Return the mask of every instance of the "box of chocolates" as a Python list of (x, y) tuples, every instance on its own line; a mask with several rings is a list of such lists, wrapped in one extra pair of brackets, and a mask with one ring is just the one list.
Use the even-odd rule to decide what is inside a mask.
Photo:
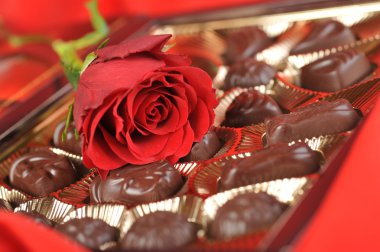
[[(141, 30), (120, 44), (99, 49), (89, 71), (103, 81), (108, 79), (100, 73), (110, 65), (127, 64), (129, 74), (142, 71), (133, 64), (136, 60), (156, 70), (143, 76), (151, 79), (140, 82), (150, 91), (132, 89), (121, 95), (118, 88), (96, 108), (85, 107), (85, 102), (94, 103), (107, 89), (98, 90), (84, 99), (84, 111), (75, 111), (81, 118), (66, 127), (65, 117), (68, 105), (73, 102), (74, 96), (71, 91), (57, 99), (31, 123), (31, 130), (19, 139), (7, 145), (7, 151), (0, 156), (0, 209), (24, 215), (59, 232), (69, 240), (94, 250), (130, 249), (135, 250), (250, 250), (277, 251), (289, 244), (313, 213), (340, 167), (338, 161), (344, 159), (343, 150), (349, 148), (353, 138), (380, 95), (380, 80), (378, 71), (380, 31), (373, 24), (379, 22), (380, 4), (373, 2), (360, 5), (366, 7), (352, 11), (351, 5), (326, 6), (311, 10), (287, 10), (282, 13), (270, 13), (253, 16), (240, 14), (230, 9), (230, 17), (211, 20), (190, 17), (184, 21), (162, 20)], [(190, 55), (192, 65), (203, 69), (211, 76), (217, 102), (212, 109), (215, 115), (208, 112), (211, 105), (202, 100), (209, 90), (200, 85), (203, 93), (183, 87), (175, 89), (176, 85), (204, 80), (202, 71), (189, 74), (190, 66), (173, 67), (179, 62), (191, 64), (178, 53)], [(197, 127), (206, 128), (196, 141), (184, 141), (190, 136), (196, 140)], [(184, 97), (191, 101), (201, 99), (203, 106), (183, 102)], [(189, 149), (178, 158), (170, 150), (182, 151), (185, 145)], [(172, 124), (185, 131), (164, 132)], [(162, 123), (161, 116), (176, 121), (168, 126)], [(171, 134), (178, 134), (181, 143), (172, 141)], [(97, 82), (82, 74), (85, 82), (92, 84)], [(156, 134), (147, 141), (146, 135), (152, 132)], [(141, 33), (155, 35), (141, 38)], [(161, 156), (164, 150), (171, 154)], [(126, 160), (135, 160), (120, 166)], [(186, 113), (190, 116), (181, 122)], [(60, 138), (65, 129), (65, 139)], [(111, 72), (119, 79), (118, 72)], [(204, 126), (211, 120), (213, 125)]]

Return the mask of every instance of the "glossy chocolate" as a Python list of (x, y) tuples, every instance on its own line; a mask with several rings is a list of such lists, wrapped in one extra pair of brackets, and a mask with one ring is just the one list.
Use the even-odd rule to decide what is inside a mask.
[(73, 219), (68, 221), (63, 224), (57, 226), (56, 229), (79, 243), (91, 249), (99, 249), (101, 245), (110, 242), (117, 241), (119, 236), (119, 230), (116, 228), (109, 225), (105, 222), (101, 220), (89, 218), (83, 218), (81, 219)]
[(81, 140), (76, 138), (75, 135), (75, 128), (74, 123), (71, 123), (68, 128), (66, 135), (66, 139), (62, 142), (62, 134), (64, 130), (66, 125), (66, 121), (62, 121), (64, 122), (59, 123), (56, 128), (53, 135), (53, 143), (56, 147), (66, 151), (70, 153), (75, 154), (81, 156), (81, 152), (82, 142)]
[(0, 200), (0, 211), (12, 211), (13, 209), (10, 203), (5, 200), (1, 199)]
[(307, 144), (300, 142), (290, 146), (284, 143), (271, 146), (254, 153), (249, 157), (241, 159), (230, 159), (221, 164), (222, 172), (219, 186), (221, 191), (271, 180), (304, 176), (318, 171), (320, 159), (318, 154), (309, 148)]
[(235, 63), (229, 67), (228, 72), (224, 81), (223, 89), (226, 90), (230, 89), (234, 87), (240, 87), (247, 88), (262, 85), (266, 85), (275, 77), (276, 71), (273, 67), (269, 65), (264, 62), (258, 61), (253, 58), (248, 58), (243, 60), (242, 60)]
[(230, 200), (219, 208), (213, 221), (209, 227), (208, 232), (211, 238), (218, 240), (226, 240), (249, 234), (260, 232), (269, 229), (286, 209), (286, 205), (277, 201), (274, 197), (262, 192), (258, 193), (251, 192), (249, 193), (239, 195)]
[(102, 181), (99, 176), (90, 184), (90, 197), (92, 202), (121, 202), (129, 204), (138, 204), (162, 200), (170, 197), (180, 190), (184, 182), (179, 172), (166, 161), (162, 161), (140, 166), (134, 165), (128, 165), (122, 168), (110, 171), (106, 179)]
[(214, 130), (210, 129), (204, 136), (200, 142), (194, 144), (189, 154), (182, 159), (181, 161), (185, 162), (206, 160), (211, 158), (221, 149), (222, 145), (222, 144), (218, 136)]
[(273, 144), (281, 142), (289, 142), (301, 139), (316, 137), (348, 131), (354, 128), (360, 119), (358, 113), (353, 109), (351, 104), (347, 100), (339, 99), (331, 102), (324, 101), (313, 104), (300, 109), (289, 114), (280, 115), (267, 120), (265, 123), (266, 131), (266, 138), (267, 144)]
[(311, 32), (298, 44), (292, 49), (291, 54), (302, 54), (320, 50), (325, 49), (331, 48), (343, 45), (349, 44), (356, 41), (356, 38), (353, 32), (347, 27), (346, 27), (341, 23), (337, 21), (331, 20), (327, 20), (323, 21), (314, 22), (311, 28)]
[(325, 92), (333, 92), (347, 87), (359, 82), (371, 72), (371, 65), (368, 59), (365, 55), (354, 50), (348, 50), (346, 51), (338, 52), (311, 63), (301, 68), (301, 86), (307, 89)]
[(183, 247), (192, 243), (196, 240), (199, 228), (197, 224), (188, 222), (186, 218), (178, 214), (170, 212), (155, 212), (144, 216), (136, 220), (127, 233), (121, 240), (121, 248), (133, 250), (160, 250), (164, 251), (176, 249)]
[(77, 180), (77, 175), (72, 164), (66, 157), (55, 154), (47, 149), (27, 153), (16, 159), (11, 166), (9, 176), (10, 184), (15, 188), (25, 192), (33, 196), (45, 196), (53, 192), (68, 186)]
[(47, 226), (53, 227), (56, 224), (51, 220), (47, 218), (47, 217), (40, 213), (36, 211), (18, 211), (17, 213), (28, 217), (32, 219), (37, 223), (46, 225)]
[(225, 59), (227, 64), (231, 64), (234, 62), (253, 56), (258, 52), (264, 49), (272, 44), (272, 40), (260, 29), (256, 27), (245, 27), (236, 30), (227, 35), (226, 42), (226, 46)]
[(225, 115), (225, 119), (222, 126), (235, 127), (241, 127), (259, 123), (264, 122), (265, 118), (270, 118), (277, 115), (281, 115), (282, 112), (278, 104), (269, 96), (261, 93), (255, 90), (250, 90), (242, 93), (237, 97), (234, 100), (228, 108)]

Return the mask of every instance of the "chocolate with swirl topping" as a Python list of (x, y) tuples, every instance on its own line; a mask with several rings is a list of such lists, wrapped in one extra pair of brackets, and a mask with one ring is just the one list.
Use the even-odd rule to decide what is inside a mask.
[(269, 96), (261, 93), (255, 90), (250, 90), (240, 94), (232, 103), (228, 108), (226, 112), (226, 118), (223, 123), (223, 126), (234, 127), (241, 127), (262, 122), (267, 118), (282, 114), (282, 112), (278, 104)]
[(265, 85), (269, 83), (274, 77), (276, 73), (276, 71), (273, 67), (269, 65), (264, 62), (258, 61), (253, 58), (249, 58), (237, 62), (230, 66), (223, 85), (222, 89), (226, 90), (230, 89), (234, 87), (240, 87), (247, 88), (261, 85)]
[(367, 57), (362, 53), (352, 50), (348, 50), (346, 51), (338, 52), (311, 63), (301, 68), (301, 86), (307, 89), (325, 92), (333, 92), (345, 88), (358, 82), (368, 75), (371, 71), (371, 66)]
[(325, 20), (323, 21), (319, 21), (312, 24), (311, 31), (303, 40), (292, 49), (291, 54), (301, 54), (308, 53), (321, 50), (335, 47), (352, 43), (357, 40), (353, 32), (347, 27), (346, 27), (341, 23), (337, 21), (331, 20)]
[(230, 64), (236, 61), (247, 58), (253, 56), (258, 52), (262, 50), (271, 45), (272, 41), (266, 34), (265, 32), (260, 29), (256, 27), (245, 27), (234, 31), (229, 34), (226, 40), (226, 46), (225, 59), (227, 64)]

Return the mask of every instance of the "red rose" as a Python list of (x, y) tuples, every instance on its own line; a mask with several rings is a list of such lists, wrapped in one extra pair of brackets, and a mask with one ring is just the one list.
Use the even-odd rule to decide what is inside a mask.
[(161, 35), (159, 36), (146, 36), (117, 45), (106, 47), (96, 52), (97, 57), (81, 75), (74, 105), (74, 117), (76, 126), (83, 139), (83, 145), (82, 149), (84, 164), (88, 167), (97, 167), (102, 176), (106, 175), (109, 170), (115, 169), (127, 164), (144, 164), (164, 159), (174, 163), (189, 152), (193, 142), (200, 141), (214, 121), (213, 109), (217, 104), (211, 78), (202, 70), (188, 65), (192, 62), (186, 56), (169, 54), (161, 51), (171, 35)]

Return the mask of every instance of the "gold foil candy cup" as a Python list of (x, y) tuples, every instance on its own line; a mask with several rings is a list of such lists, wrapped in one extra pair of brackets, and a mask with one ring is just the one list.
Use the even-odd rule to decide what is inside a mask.
[[(317, 100), (333, 101), (342, 98), (347, 100), (351, 103), (354, 108), (359, 109), (363, 116), (368, 114), (378, 98), (380, 94), (380, 78), (376, 78), (371, 80), (354, 85), (347, 88), (330, 94), (322, 97)], [(306, 105), (312, 102), (314, 102), (310, 100)]]
[(0, 198), (0, 212), (3, 211), (9, 212), (13, 212), (13, 208), (11, 204), (7, 201)]
[(196, 223), (200, 225), (202, 224), (202, 207), (203, 201), (201, 198), (191, 195), (187, 195), (179, 197), (173, 198), (157, 202), (139, 205), (126, 211), (120, 232), (121, 238), (125, 235), (133, 224), (137, 219), (154, 212), (161, 211), (167, 211), (171, 212), (176, 213), (185, 217), (190, 222)]
[[(234, 152), (235, 151), (235, 147), (240, 140), (240, 132), (237, 130), (233, 128), (221, 127), (215, 127), (214, 129), (216, 134), (223, 144), (221, 148), (213, 157), (208, 160), (212, 160), (222, 156), (227, 155)], [(190, 161), (192, 162), (175, 163), (174, 168), (180, 172), (182, 176), (187, 176), (199, 166), (202, 161)]]
[(299, 54), (291, 55), (287, 58), (287, 68), (292, 69), (299, 69), (308, 64), (329, 55), (337, 52), (352, 49), (368, 54), (375, 49), (379, 47), (380, 43), (380, 34), (376, 34), (376, 35), (356, 41), (352, 43), (335, 47), (333, 48), (328, 48), (321, 50), (313, 52), (303, 54)]
[(14, 211), (17, 212), (21, 211), (30, 212), (34, 211), (41, 214), (50, 220), (54, 221), (56, 223), (62, 223), (66, 215), (70, 212), (74, 210), (74, 206), (60, 201), (53, 197), (46, 197), (42, 198), (38, 198), (27, 201), (19, 205)]
[(259, 124), (243, 127), (241, 130), (242, 137), (240, 142), (236, 148), (236, 150), (238, 153), (254, 151), (259, 150), (264, 148), (264, 144), (263, 143), (262, 138), (265, 132), (265, 126), (264, 122)]
[(66, 157), (70, 159), (70, 160), (74, 160), (80, 162), (84, 161), (83, 160), (82, 156), (77, 155), (66, 151), (59, 148), (53, 147), (49, 147), (49, 150), (58, 155), (61, 155)]
[(277, 101), (280, 106), (286, 110), (291, 111), (302, 104), (317, 97), (324, 95), (326, 93), (308, 90), (294, 85), (290, 83), (281, 75), (277, 74), (272, 89), (272, 97)]
[(30, 197), (27, 195), (21, 192), (6, 185), (0, 185), (0, 199), (2, 199), (10, 203), (11, 205), (16, 206), (17, 206), (27, 201)]
[(55, 192), (51, 193), (51, 195), (58, 198), (58, 199), (68, 203), (80, 206), (81, 205), (85, 204), (89, 197), (89, 189), (92, 182), (96, 176), (98, 172), (94, 169), (92, 169), (89, 174), (84, 177), (73, 184), (70, 185), (66, 187)]

